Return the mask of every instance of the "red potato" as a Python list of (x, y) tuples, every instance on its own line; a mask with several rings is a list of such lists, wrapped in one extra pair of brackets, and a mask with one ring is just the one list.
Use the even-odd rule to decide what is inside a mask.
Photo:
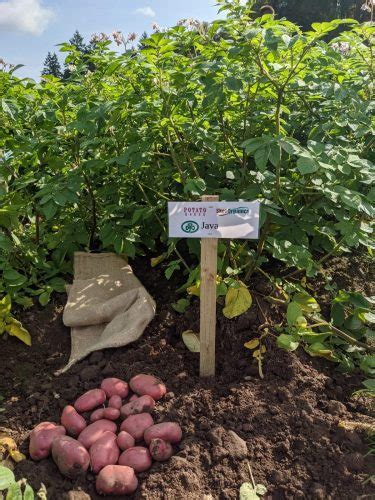
[(147, 429), (155, 423), (149, 413), (143, 413), (136, 415), (131, 415), (124, 420), (120, 427), (120, 431), (125, 431), (129, 433), (136, 440), (134, 441), (139, 441), (143, 439), (144, 434)]
[(107, 465), (115, 465), (118, 461), (120, 455), (120, 451), (117, 445), (116, 439), (116, 435), (113, 433), (108, 431), (103, 433), (102, 437), (97, 440), (93, 444), (90, 448), (90, 452), (91, 468), (94, 473), (97, 473)]
[(122, 400), (121, 396), (117, 395), (112, 395), (114, 396), (111, 396), (108, 403), (108, 407), (113, 408), (120, 410), (120, 409), (122, 405)]
[(104, 408), (99, 408), (92, 412), (91, 416), (90, 417), (90, 421), (91, 423), (104, 419)]
[(102, 419), (114, 421), (117, 420), (120, 416), (120, 410), (118, 409), (112, 408), (108, 407), (110, 408), (101, 408), (96, 410), (91, 414), (90, 418), (90, 422), (95, 422)]
[(74, 405), (75, 409), (80, 413), (90, 411), (105, 403), (106, 397), (106, 393), (101, 389), (92, 389), (85, 393), (77, 399)]
[(127, 449), (135, 446), (135, 439), (129, 433), (125, 431), (122, 431), (118, 434), (117, 439), (117, 444), (121, 450), (125, 451)]
[(78, 413), (73, 406), (67, 405), (63, 410), (61, 417), (61, 423), (65, 428), (68, 434), (74, 437), (76, 437), (86, 428), (87, 424), (84, 418), (80, 415)]
[(160, 400), (166, 393), (167, 391), (166, 387), (163, 382), (155, 377), (150, 375), (141, 374), (137, 375), (131, 379), (129, 384), (131, 389), (138, 395), (148, 395), (152, 397), (156, 401)]
[(96, 480), (96, 489), (99, 494), (106, 495), (120, 496), (123, 495), (129, 495), (135, 492), (138, 486), (138, 481), (134, 471), (131, 467), (116, 465), (108, 465), (101, 470)]
[(74, 479), (85, 474), (90, 464), (90, 457), (88, 452), (84, 446), (76, 440), (68, 436), (62, 436), (55, 438), (52, 444), (52, 456), (61, 474), (71, 479)]
[(115, 408), (110, 408), (110, 407), (104, 409), (104, 419), (110, 420), (113, 421), (117, 420), (120, 416), (120, 410)]
[(129, 392), (129, 388), (128, 383), (117, 378), (107, 378), (102, 381), (101, 385), (101, 389), (105, 392), (108, 398), (110, 398), (115, 395), (117, 395), (124, 399), (126, 398)]
[(168, 460), (172, 457), (173, 453), (173, 449), (171, 444), (159, 438), (151, 439), (150, 448), (149, 446), (150, 453), (153, 459), (157, 461), (164, 461)]
[(33, 429), (30, 434), (29, 452), (32, 459), (37, 461), (45, 458), (49, 456), (51, 449), (52, 443), (55, 438), (59, 436), (63, 436), (67, 433), (63, 426), (59, 426), (54, 423), (48, 422), (42, 422)]
[(136, 473), (140, 473), (146, 471), (151, 467), (152, 463), (152, 459), (150, 453), (148, 449), (143, 447), (137, 446), (128, 449), (121, 454), (117, 464), (128, 466), (133, 468)]
[(134, 394), (129, 398), (129, 402), (132, 402), (138, 399), (139, 397), (138, 395)]
[(150, 413), (154, 410), (155, 406), (155, 401), (150, 395), (145, 395), (140, 397), (135, 400), (124, 405), (121, 409), (121, 416), (124, 418), (129, 417), (127, 416), (143, 413)]
[(89, 450), (93, 443), (102, 437), (105, 432), (109, 431), (116, 434), (117, 429), (117, 425), (111, 421), (102, 419), (95, 422), (87, 426), (78, 437), (78, 441), (88, 450)]
[(146, 430), (144, 434), (144, 439), (147, 445), (150, 445), (151, 441), (158, 438), (171, 443), (177, 443), (181, 441), (182, 437), (182, 431), (178, 423), (172, 422), (164, 422), (162, 423), (153, 425)]

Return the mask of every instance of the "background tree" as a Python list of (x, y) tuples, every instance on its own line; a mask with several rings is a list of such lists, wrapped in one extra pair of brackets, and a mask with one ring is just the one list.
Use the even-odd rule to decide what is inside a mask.
[(82, 53), (86, 53), (88, 49), (88, 46), (84, 43), (84, 39), (77, 29), (73, 35), (71, 39), (70, 38), (69, 43)]
[(335, 18), (354, 18), (360, 21), (364, 21), (369, 19), (369, 15), (367, 11), (362, 9), (365, 0), (273, 0), (257, 0), (255, 4), (255, 9), (258, 13), (263, 5), (271, 5), (275, 10), (278, 18), (285, 17), (291, 21), (299, 25), (304, 29), (309, 29), (312, 23), (317, 22), (329, 21)]
[[(83, 56), (90, 52), (92, 49), (89, 44), (85, 44), (84, 39), (78, 30), (76, 30), (73, 35), (69, 40), (70, 45), (74, 46), (82, 55)], [(63, 75), (63, 79), (66, 80), (71, 76), (71, 70), (69, 69), (69, 65), (65, 64), (64, 74)]]
[(144, 41), (144, 40), (148, 38), (149, 36), (145, 30), (139, 39), (138, 46), (137, 46), (139, 51), (145, 48)]
[(61, 78), (62, 76), (61, 66), (57, 57), (56, 53), (54, 53), (48, 52), (47, 56), (45, 60), (43, 69), (41, 74), (44, 75), (52, 75), (56, 77)]

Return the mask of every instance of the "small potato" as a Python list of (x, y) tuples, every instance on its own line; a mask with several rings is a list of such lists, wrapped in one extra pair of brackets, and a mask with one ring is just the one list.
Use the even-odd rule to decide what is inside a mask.
[(67, 432), (70, 436), (76, 437), (82, 432), (84, 428), (86, 428), (87, 424), (84, 418), (80, 415), (78, 413), (73, 406), (67, 405), (63, 410), (61, 417), (61, 423), (65, 428)]
[(129, 495), (135, 492), (138, 486), (138, 481), (134, 471), (131, 467), (116, 465), (108, 465), (101, 470), (96, 480), (96, 489), (99, 494), (106, 495), (120, 496), (123, 495)]
[(101, 389), (105, 392), (108, 398), (110, 398), (115, 395), (119, 395), (122, 399), (126, 398), (129, 392), (129, 388), (128, 383), (117, 378), (107, 378), (102, 381), (101, 385)]
[(115, 421), (116, 420), (120, 417), (120, 410), (118, 409), (108, 407), (104, 409), (104, 419)]
[(110, 420), (114, 421), (118, 419), (120, 416), (120, 410), (118, 409), (113, 408), (109, 407), (110, 408), (101, 408), (96, 410), (91, 414), (90, 418), (90, 422), (95, 422), (102, 419)]
[(134, 394), (129, 398), (129, 402), (132, 402), (138, 399), (139, 397), (138, 395)]
[(88, 450), (89, 450), (93, 443), (102, 437), (105, 432), (109, 431), (116, 434), (117, 429), (117, 425), (113, 422), (108, 420), (104, 420), (99, 420), (87, 426), (78, 437), (78, 441)]
[(122, 405), (122, 399), (121, 397), (117, 395), (112, 395), (114, 396), (111, 396), (108, 403), (108, 407), (113, 408), (120, 410), (120, 409)]
[(58, 467), (61, 474), (71, 479), (74, 479), (85, 474), (90, 464), (90, 457), (88, 452), (84, 446), (76, 440), (68, 436), (61, 436), (56, 438), (55, 438), (52, 444), (52, 457)]
[(144, 439), (147, 445), (150, 445), (151, 441), (158, 438), (171, 443), (177, 443), (181, 441), (182, 437), (182, 431), (178, 423), (172, 422), (164, 422), (162, 423), (153, 425), (146, 430), (144, 434)]
[(152, 461), (150, 453), (148, 449), (143, 447), (137, 446), (128, 449), (121, 454), (117, 464), (121, 465), (125, 465), (133, 468), (136, 473), (144, 472), (150, 468), (152, 464)]
[(150, 375), (141, 374), (137, 375), (131, 379), (129, 384), (131, 389), (138, 395), (148, 395), (152, 397), (156, 401), (160, 400), (167, 392), (166, 386), (160, 380), (155, 377)]
[(123, 451), (127, 449), (135, 446), (135, 439), (129, 433), (125, 431), (122, 431), (118, 434), (117, 439), (117, 444), (122, 451), (123, 449)]
[(142, 440), (145, 432), (149, 427), (153, 425), (153, 419), (149, 413), (144, 413), (136, 415), (131, 415), (124, 420), (120, 427), (120, 431), (125, 431), (129, 433), (136, 441)]
[(124, 405), (121, 409), (121, 416), (124, 418), (129, 417), (127, 416), (143, 413), (150, 413), (154, 410), (155, 406), (155, 402), (153, 398), (149, 395), (145, 395), (140, 397), (135, 400)]
[(77, 399), (74, 405), (75, 409), (80, 413), (90, 411), (105, 403), (106, 397), (106, 393), (101, 389), (92, 389), (85, 393)]
[(95, 441), (90, 448), (90, 452), (91, 468), (94, 473), (97, 473), (107, 465), (114, 465), (118, 462), (120, 451), (117, 445), (116, 440), (116, 435), (113, 433), (108, 431), (103, 433), (102, 437)]
[(104, 419), (104, 408), (99, 408), (92, 412), (91, 416), (90, 417), (90, 421), (91, 423)]
[[(157, 461), (167, 461), (172, 457), (173, 453), (173, 449), (170, 443), (158, 438), (152, 439), (149, 447), (150, 453), (153, 459)], [(128, 463), (124, 465), (129, 465)]]
[(48, 422), (42, 422), (33, 429), (30, 434), (29, 452), (32, 459), (36, 461), (41, 460), (49, 456), (51, 449), (52, 443), (55, 438), (59, 436), (63, 436), (67, 433), (63, 426), (59, 426), (54, 423)]

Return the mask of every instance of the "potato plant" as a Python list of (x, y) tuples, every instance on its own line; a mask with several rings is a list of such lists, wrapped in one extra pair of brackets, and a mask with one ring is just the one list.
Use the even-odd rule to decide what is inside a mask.
[(373, 26), (349, 20), (313, 24), (311, 30), (304, 32), (291, 22), (266, 16), (254, 19), (249, 6), (242, 6), (239, 1), (219, 0), (220, 8), (228, 16), (209, 25), (179, 26), (156, 32), (143, 42), (143, 50), (115, 53), (108, 41), (97, 42), (93, 52), (84, 56), (68, 43), (60, 45), (73, 72), (66, 82), (46, 76), (41, 83), (17, 78), (13, 71), (0, 73), (0, 293), (8, 292), (16, 302), (28, 307), (36, 297), (45, 305), (53, 291), (64, 291), (64, 275), (69, 274), (74, 250), (116, 251), (131, 258), (151, 252), (163, 252), (154, 265), (165, 259), (167, 278), (179, 270), (191, 286), (198, 278), (199, 241), (167, 241), (166, 201), (171, 200), (197, 200), (202, 194), (217, 193), (222, 200), (262, 200), (261, 235), (258, 242), (220, 242), (219, 270), (225, 292), (227, 276), (245, 281), (271, 257), (312, 277), (331, 255), (360, 248), (373, 250), (372, 221), (374, 214), (373, 123)]

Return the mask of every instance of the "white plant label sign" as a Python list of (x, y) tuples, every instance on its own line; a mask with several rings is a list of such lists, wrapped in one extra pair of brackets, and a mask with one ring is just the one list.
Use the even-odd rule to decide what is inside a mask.
[(210, 238), (233, 239), (258, 239), (259, 235), (259, 219), (260, 201), (246, 202), (168, 202), (169, 228), (169, 237), (174, 238)]

